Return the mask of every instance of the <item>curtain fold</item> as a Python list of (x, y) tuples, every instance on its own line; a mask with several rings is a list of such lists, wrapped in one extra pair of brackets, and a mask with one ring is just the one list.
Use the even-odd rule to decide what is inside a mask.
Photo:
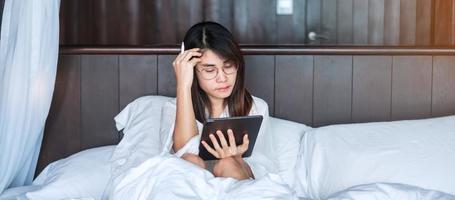
[(35, 170), (41, 144), (45, 122), (50, 108), (55, 81), (57, 66), (59, 42), (59, 14), (60, 0), (6, 0), (4, 6), (0, 39), (0, 193), (10, 187), (31, 184)]

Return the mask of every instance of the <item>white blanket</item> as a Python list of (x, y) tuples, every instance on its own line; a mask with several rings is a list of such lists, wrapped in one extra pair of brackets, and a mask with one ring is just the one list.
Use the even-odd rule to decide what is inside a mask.
[[(233, 199), (284, 199), (288, 200), (297, 199), (302, 199), (311, 200), (308, 198), (298, 197), (292, 188), (289, 188), (280, 177), (274, 174), (269, 174), (259, 179), (238, 181), (231, 178), (224, 178), (214, 177), (210, 172), (173, 155), (166, 155), (164, 156), (157, 156), (149, 159), (140, 165), (127, 171), (123, 174), (121, 179), (117, 179), (111, 192), (110, 199), (116, 200), (133, 199), (141, 200), (142, 199), (171, 199), (175, 200), (186, 199), (218, 199), (222, 200)], [(439, 200), (454, 200), (455, 196), (444, 193), (402, 184), (380, 183), (374, 183), (375, 184), (360, 185), (341, 191), (331, 195), (327, 200)]]
[(175, 200), (182, 199), (287, 199), (298, 199), (294, 191), (286, 185), (278, 175), (273, 174), (269, 174), (258, 179), (254, 180), (253, 179), (240, 181), (230, 178), (225, 178), (215, 177), (208, 171), (173, 155), (164, 155), (162, 156), (156, 156), (147, 160), (140, 165), (127, 171), (114, 181), (113, 187), (110, 194), (110, 199), (117, 199), (121, 200), (128, 199), (171, 199)]

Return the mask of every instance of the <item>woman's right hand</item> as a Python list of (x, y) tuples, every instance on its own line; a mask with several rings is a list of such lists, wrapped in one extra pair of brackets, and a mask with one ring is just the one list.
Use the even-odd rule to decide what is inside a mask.
[(183, 88), (190, 89), (193, 81), (194, 72), (194, 68), (201, 60), (200, 56), (203, 54), (199, 52), (200, 48), (194, 48), (184, 51), (185, 52), (179, 54), (172, 63), (174, 68), (174, 70), (177, 82), (177, 88)]

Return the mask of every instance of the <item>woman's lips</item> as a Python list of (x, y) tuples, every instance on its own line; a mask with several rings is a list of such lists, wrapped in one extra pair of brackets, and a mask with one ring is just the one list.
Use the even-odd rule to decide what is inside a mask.
[(222, 87), (215, 89), (218, 91), (222, 92), (226, 92), (230, 87), (231, 86), (224, 86), (226, 87)]

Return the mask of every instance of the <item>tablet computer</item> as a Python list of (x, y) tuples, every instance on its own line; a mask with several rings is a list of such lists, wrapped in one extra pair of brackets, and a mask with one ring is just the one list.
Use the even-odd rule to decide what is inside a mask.
[[(225, 138), (229, 146), (229, 141), (227, 133), (228, 128), (233, 130), (235, 141), (237, 146), (243, 144), (243, 136), (248, 133), (249, 142), (249, 146), (247, 151), (241, 157), (247, 157), (251, 156), (261, 125), (263, 119), (262, 115), (253, 115), (251, 116), (234, 117), (222, 118), (216, 118), (208, 119), (204, 124), (202, 133), (201, 137), (201, 141), (206, 141), (208, 145), (214, 148), (209, 135), (214, 133), (221, 147), (221, 144), (216, 132), (218, 130), (222, 131)], [(204, 160), (216, 160), (217, 158), (207, 151), (205, 147), (200, 142), (199, 149), (199, 156)]]

